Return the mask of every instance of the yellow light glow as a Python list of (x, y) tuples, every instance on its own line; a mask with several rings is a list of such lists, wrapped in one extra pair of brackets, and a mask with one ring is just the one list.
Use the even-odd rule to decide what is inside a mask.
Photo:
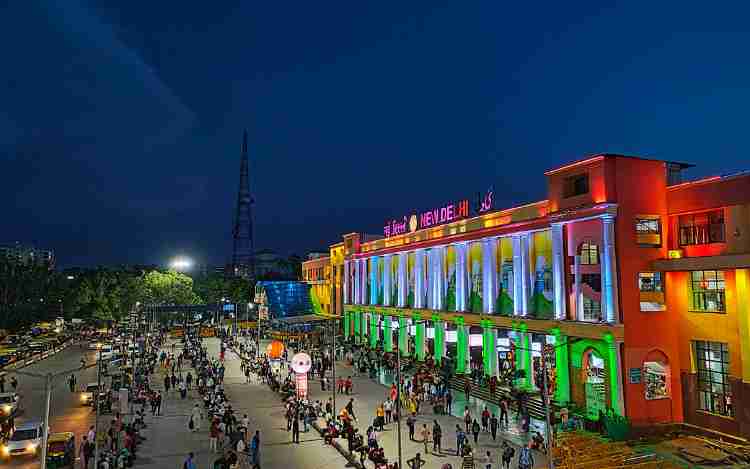
[(668, 258), (671, 259), (678, 259), (683, 257), (683, 252), (682, 248), (677, 250), (669, 250), (668, 253)]
[(3, 412), (6, 413), (10, 413), (12, 409), (13, 408), (9, 405), (4, 405), (3, 408)]

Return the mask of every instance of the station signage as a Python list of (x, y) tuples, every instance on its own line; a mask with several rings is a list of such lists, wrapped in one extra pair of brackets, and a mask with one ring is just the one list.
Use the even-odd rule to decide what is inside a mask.
[[(469, 199), (465, 199), (443, 205), (423, 212), (406, 215), (399, 219), (395, 219), (387, 220), (384, 227), (384, 234), (386, 238), (390, 237), (414, 232), (418, 230), (449, 223), (470, 217), (472, 212)], [(493, 207), (493, 190), (491, 189), (482, 196), (478, 193), (476, 199), (473, 209), (474, 214), (480, 214), (491, 211)]]

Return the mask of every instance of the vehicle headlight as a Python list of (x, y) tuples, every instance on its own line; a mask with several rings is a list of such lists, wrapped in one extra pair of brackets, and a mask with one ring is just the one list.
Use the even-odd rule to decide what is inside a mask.
[(9, 405), (4, 405), (2, 409), (4, 413), (10, 413), (12, 409), (13, 408)]
[(9, 446), (4, 445), (3, 447), (2, 445), (2, 452), (4, 455), (8, 455), (10, 451), (8, 447)]
[(35, 452), (37, 448), (38, 445), (33, 443), (27, 446), (27, 450), (30, 452)]

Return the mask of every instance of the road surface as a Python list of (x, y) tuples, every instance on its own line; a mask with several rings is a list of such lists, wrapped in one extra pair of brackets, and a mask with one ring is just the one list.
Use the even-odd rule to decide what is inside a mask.
[[(60, 432), (71, 431), (76, 434), (76, 444), (80, 445), (80, 439), (94, 420), (91, 406), (80, 405), (80, 392), (70, 392), (67, 381), (67, 377), (60, 377), (53, 382), (53, 387), (50, 411), (51, 432)], [(16, 425), (31, 420), (42, 420), (45, 407), (45, 384), (43, 379), (37, 379), (20, 375), (16, 375), (19, 381), (18, 391), (21, 396), (21, 410), (16, 419)], [(95, 355), (93, 351), (83, 350), (77, 345), (72, 345), (57, 354), (20, 370), (38, 373), (57, 373), (79, 367), (82, 354), (88, 363), (94, 363)], [(3, 462), (2, 467), (8, 467), (30, 469), (39, 467), (39, 457), (15, 457), (9, 462)], [(81, 385), (96, 381), (96, 366), (76, 373), (79, 389)], [(10, 386), (6, 385), (7, 392)]]

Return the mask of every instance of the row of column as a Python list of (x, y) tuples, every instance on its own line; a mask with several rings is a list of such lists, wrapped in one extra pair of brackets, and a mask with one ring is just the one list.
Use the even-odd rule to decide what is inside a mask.
[[(378, 305), (397, 307), (407, 307), (408, 283), (407, 266), (408, 252), (383, 255), (383, 273), (381, 278), (376, 269), (368, 268), (368, 262), (379, 260), (380, 256), (346, 261), (344, 267), (344, 304)], [(443, 293), (446, 289), (445, 266), (445, 245), (428, 249), (416, 249), (414, 259), (414, 309), (446, 310), (454, 306), (444, 304)], [(531, 270), (530, 234), (512, 235), (513, 251), (513, 290), (516, 315), (527, 316), (534, 282), (534, 274)], [(482, 241), (483, 278), (482, 283), (484, 313), (495, 313), (499, 282), (499, 274), (494, 264), (499, 249), (495, 238)], [(561, 226), (552, 229), (553, 257), (552, 261), (555, 298), (555, 318), (565, 319), (565, 303), (564, 258)], [(456, 252), (456, 264), (455, 307), (458, 312), (468, 310), (469, 286), (469, 275), (467, 267), (468, 241), (453, 245)], [(394, 287), (392, 265), (394, 255), (399, 257), (397, 274), (398, 280)], [(383, 298), (377, 298), (382, 281)], [(354, 281), (353, 289), (349, 287), (350, 278)], [(369, 276), (369, 290), (366, 284)]]
[[(383, 343), (384, 351), (388, 353), (393, 352), (395, 344), (403, 357), (409, 355), (408, 340), (409, 336), (407, 318), (403, 316), (398, 316), (398, 344), (393, 343), (392, 324), (392, 317), (371, 313), (350, 311), (345, 313), (344, 332), (347, 337), (354, 336), (356, 343), (367, 344), (374, 348), (377, 344), (379, 335), (380, 321), (383, 321), (384, 339)], [(554, 398), (558, 402), (569, 402), (570, 396), (569, 356), (568, 338), (557, 327), (551, 331), (555, 338), (556, 385)], [(533, 387), (533, 376), (531, 336), (525, 324), (521, 324), (513, 329), (516, 335), (516, 344), (515, 365), (517, 370), (524, 370), (523, 376), (517, 383), (518, 387), (530, 389)], [(484, 371), (487, 376), (499, 376), (499, 369), (497, 343), (497, 329), (490, 320), (482, 320), (481, 325), (483, 332), (483, 357)], [(469, 369), (470, 364), (469, 341), (469, 326), (464, 323), (463, 317), (458, 317), (454, 320), (457, 332), (457, 349), (455, 369), (457, 374), (465, 374)], [(429, 318), (434, 325), (434, 359), (441, 364), (446, 356), (446, 322), (436, 315)], [(418, 314), (411, 317), (416, 322), (415, 347), (416, 360), (423, 361), (426, 357), (426, 327), (427, 319)], [(614, 360), (614, 355), (609, 357), (610, 361)], [(616, 377), (616, 372), (609, 375)], [(613, 362), (615, 367), (620, 366)]]
[[(344, 267), (344, 304), (350, 304), (406, 307), (408, 291), (407, 252), (383, 255), (383, 275), (378, 275), (377, 269), (368, 269), (368, 260), (378, 258), (346, 260)], [(445, 285), (445, 245), (428, 249), (416, 249), (414, 260), (414, 309), (453, 310), (453, 305), (443, 305)], [(614, 323), (619, 321), (617, 281), (617, 266), (615, 248), (615, 215), (607, 214), (600, 217), (602, 224), (601, 272), (602, 280), (602, 316), (607, 322)], [(513, 298), (516, 316), (528, 316), (535, 274), (531, 269), (531, 233), (511, 235), (513, 251)], [(562, 223), (551, 225), (550, 232), (552, 248), (552, 257), (551, 261), (554, 314), (555, 319), (562, 320), (567, 319), (567, 309), (564, 232)], [(496, 305), (494, 300), (498, 295), (499, 274), (494, 264), (498, 248), (496, 238), (482, 240), (483, 285), (483, 313), (495, 313)], [(456, 252), (456, 264), (455, 311), (466, 311), (468, 307), (469, 290), (467, 264), (468, 242), (461, 242), (453, 245)], [(399, 256), (398, 268), (395, 273), (398, 277), (396, 292), (392, 276), (393, 256)], [(576, 275), (574, 298), (579, 299), (580, 276)], [(383, 297), (377, 298), (381, 281)], [(577, 320), (582, 320), (581, 312), (577, 311)], [(368, 274), (370, 287), (369, 292), (367, 286)]]

